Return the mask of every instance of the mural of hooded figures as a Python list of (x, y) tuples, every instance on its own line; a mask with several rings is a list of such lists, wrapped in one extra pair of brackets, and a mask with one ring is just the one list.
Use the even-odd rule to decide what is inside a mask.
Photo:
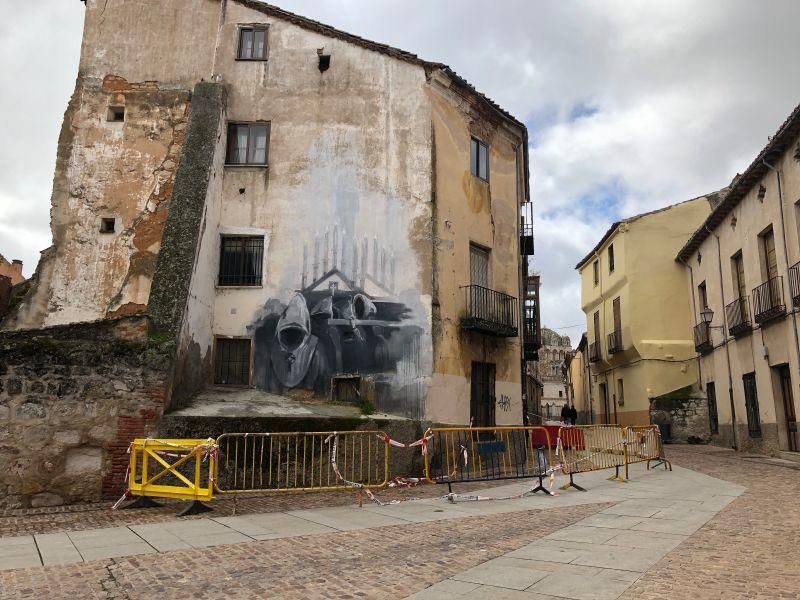
[(422, 328), (405, 322), (411, 316), (404, 304), (388, 298), (373, 297), (335, 268), (302, 290), (295, 293), (286, 306), (274, 299), (268, 301), (261, 316), (252, 326), (255, 341), (254, 382), (256, 387), (278, 393), (297, 388), (312, 390), (318, 395), (326, 395), (333, 376), (340, 374), (374, 374), (378, 381), (388, 381), (396, 370), (399, 362), (409, 360), (409, 351), (413, 350), (413, 362), (418, 363), (418, 342)]
[[(256, 364), (257, 382), (260, 370), (271, 392), (298, 387), (324, 392), (327, 383), (325, 376), (328, 370), (326, 358), (320, 347), (319, 338), (312, 333), (311, 317), (304, 296), (297, 292), (280, 314), (272, 327), (269, 321), (266, 327), (259, 328), (256, 335), (256, 345), (263, 347), (262, 341), (268, 342), (269, 352), (267, 364)], [(262, 340), (271, 333), (271, 340)], [(266, 367), (266, 372), (258, 367)]]

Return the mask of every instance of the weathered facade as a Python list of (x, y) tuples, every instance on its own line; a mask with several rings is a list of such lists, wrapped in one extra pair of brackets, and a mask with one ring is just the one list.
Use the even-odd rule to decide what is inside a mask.
[(800, 110), (798, 106), (742, 175), (736, 175), (723, 199), (677, 254), (677, 263), (683, 267), (693, 319), (695, 348), (698, 352), (701, 384), (707, 398), (710, 426), (703, 434), (714, 442), (748, 452), (798, 452), (797, 416), (800, 411), (797, 310), (800, 305), (800, 128)]
[(588, 341), (586, 332), (584, 332), (576, 349), (567, 356), (567, 385), (569, 400), (576, 410), (578, 415), (578, 424), (593, 424), (595, 408), (592, 401), (591, 388), (590, 364), (588, 358)]
[(597, 245), (576, 267), (580, 274), (582, 308), (587, 317), (588, 351), (595, 422), (639, 425), (652, 423), (650, 400), (698, 383), (698, 376), (691, 334), (691, 317), (682, 268), (674, 262), (674, 254), (708, 214), (719, 199), (719, 194), (715, 193), (614, 223)]
[(527, 133), (524, 126), (447, 68), (252, 0), (88, 0), (79, 74), (60, 137), (52, 201), (53, 247), (45, 251), (27, 296), (1, 324), (4, 330), (28, 330), (142, 314), (151, 317), (151, 339), (175, 341), (172, 367), (167, 370), (163, 410), (180, 405), (209, 384), (253, 387), (283, 395), (347, 400), (355, 393), (386, 413), (445, 423), (514, 424), (522, 423), (521, 284), (520, 212), (528, 199)]

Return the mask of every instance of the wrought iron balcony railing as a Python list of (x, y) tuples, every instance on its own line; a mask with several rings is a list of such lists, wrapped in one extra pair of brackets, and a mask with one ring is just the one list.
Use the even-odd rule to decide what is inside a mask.
[(589, 345), (589, 362), (597, 362), (601, 360), (601, 351), (599, 342), (594, 342)]
[(786, 312), (786, 308), (783, 295), (783, 290), (782, 277), (773, 277), (753, 290), (754, 310), (754, 319), (756, 323), (761, 324), (770, 320), (783, 316)]
[(713, 344), (711, 336), (711, 326), (707, 323), (702, 322), (694, 327), (694, 337), (695, 349), (698, 353), (705, 354), (713, 350)]
[(620, 330), (616, 330), (608, 334), (608, 353), (613, 354), (622, 351), (622, 339)]
[(726, 306), (725, 311), (729, 334), (736, 337), (746, 334), (752, 330), (752, 324), (751, 324), (747, 297), (740, 297)]
[(790, 292), (792, 297), (792, 305), (795, 307), (800, 307), (800, 261), (790, 268), (789, 273)]
[(478, 285), (463, 286), (466, 293), (466, 312), (461, 321), (462, 328), (481, 332), (490, 335), (501, 337), (514, 337), (518, 335), (518, 321), (519, 305), (516, 298), (507, 294)]

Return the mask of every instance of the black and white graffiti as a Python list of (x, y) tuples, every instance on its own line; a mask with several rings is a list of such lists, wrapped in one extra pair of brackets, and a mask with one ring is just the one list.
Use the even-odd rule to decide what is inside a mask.
[[(408, 379), (421, 385), (420, 340), (422, 329), (414, 323), (410, 308), (393, 292), (394, 263), (389, 254), (375, 246), (374, 272), (367, 271), (367, 243), (363, 243), (363, 254), (354, 251), (350, 270), (336, 258), (344, 256), (344, 243), (340, 248), (335, 236), (331, 255), (326, 233), (324, 266), (328, 269), (297, 291), (286, 301), (272, 299), (267, 302), (258, 320), (251, 327), (255, 339), (254, 380), (257, 387), (279, 394), (295, 388), (311, 390), (317, 395), (327, 395), (333, 376), (348, 374), (371, 374), (377, 382), (385, 381), (384, 392), (388, 396), (407, 387), (407, 383), (399, 379)], [(321, 255), (317, 250), (313, 270), (317, 276)], [(304, 285), (308, 278), (305, 258), (301, 281)]]

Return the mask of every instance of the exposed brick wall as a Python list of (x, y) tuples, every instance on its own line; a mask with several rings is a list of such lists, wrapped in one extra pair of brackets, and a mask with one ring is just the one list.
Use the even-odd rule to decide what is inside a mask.
[(148, 322), (142, 315), (106, 321), (23, 332), (0, 333), (0, 463), (6, 468), (0, 469), (0, 507), (44, 506), (80, 501), (95, 501), (120, 495), (124, 489), (124, 477), (128, 462), (127, 448), (132, 439), (153, 434), (168, 394), (167, 376), (171, 362), (171, 344), (157, 344), (147, 338)]
[(651, 422), (655, 424), (671, 424), (671, 441), (686, 442), (690, 437), (706, 441), (710, 439), (708, 407), (707, 399), (698, 392), (684, 397), (673, 397), (665, 396), (651, 400), (650, 410)]

